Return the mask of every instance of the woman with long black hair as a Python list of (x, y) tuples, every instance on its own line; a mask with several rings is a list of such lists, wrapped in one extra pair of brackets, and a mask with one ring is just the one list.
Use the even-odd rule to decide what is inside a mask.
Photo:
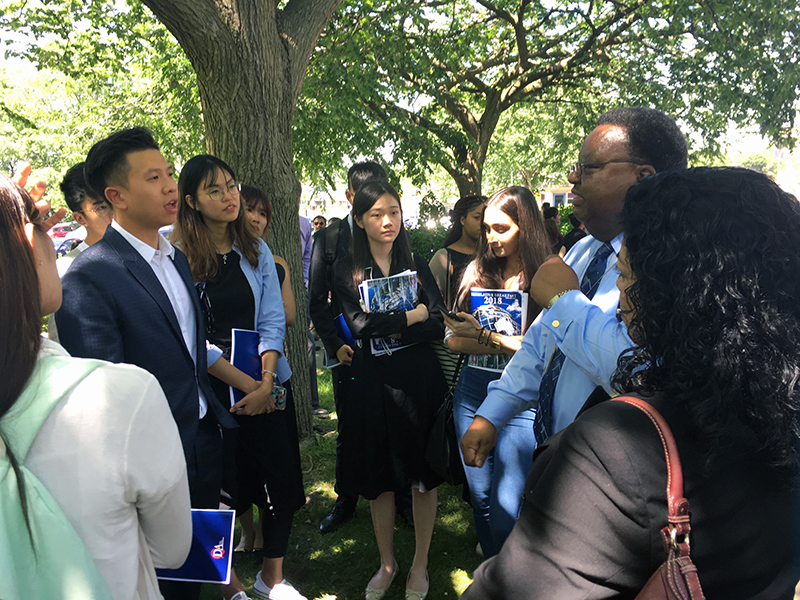
[(683, 475), (683, 495), (688, 502), (689, 536), (668, 528), (667, 482), (675, 477), (668, 471), (661, 437), (646, 414), (625, 402), (590, 398), (574, 422), (540, 447), (528, 478), (521, 517), (498, 555), (477, 569), (474, 582), (462, 599), (634, 599), (666, 557), (665, 538), (689, 553), (707, 600), (792, 599), (800, 573), (798, 489), (798, 445), (800, 434), (800, 212), (798, 201), (762, 174), (743, 169), (699, 168), (652, 175), (628, 190), (621, 218), (626, 237), (618, 259), (621, 316), (636, 346), (622, 353), (613, 382), (618, 391), (644, 400), (660, 412), (674, 435)]
[[(452, 351), (469, 355), (454, 392), (453, 407), (457, 435), (459, 440), (471, 423), (486, 394), (488, 384), (499, 378), (505, 366), (519, 347), (523, 334), (538, 312), (538, 307), (530, 299), (525, 316), (525, 329), (521, 322), (516, 333), (499, 331), (497, 326), (484, 327), (477, 307), (472, 307), (472, 289), (518, 290), (527, 295), (535, 272), (548, 255), (549, 247), (541, 216), (532, 193), (526, 187), (512, 186), (497, 191), (488, 199), (483, 212), (483, 228), (476, 257), (465, 269), (456, 300), (456, 307), (464, 321), (459, 322), (446, 317), (448, 345)], [(513, 527), (519, 512), (525, 479), (536, 444), (533, 432), (534, 409), (529, 409), (513, 418), (500, 433), (496, 446), (482, 467), (465, 466), (478, 538), (483, 555), (488, 558), (495, 554)]]
[[(228, 382), (212, 376), (211, 383), (217, 397), (236, 417), (239, 427), (235, 453), (236, 475), (234, 508), (243, 513), (254, 503), (266, 507), (261, 519), (263, 564), (254, 584), (253, 593), (263, 598), (300, 600), (304, 598), (283, 578), (283, 563), (294, 513), (305, 503), (296, 426), (296, 418), (290, 383), (291, 370), (282, 352), (286, 323), (277, 271), (271, 252), (249, 222), (232, 167), (211, 155), (200, 155), (189, 160), (181, 171), (178, 186), (180, 201), (173, 240), (186, 254), (194, 279), (202, 285), (210, 314), (208, 340), (228, 354), (231, 347), (231, 329), (247, 329), (258, 331), (258, 352), (261, 356), (262, 380), (258, 388), (231, 407)], [(276, 388), (285, 389), (285, 411), (276, 404)], [(209, 374), (214, 375), (214, 361), (209, 357)], [(242, 586), (237, 585), (224, 591), (230, 595)]]
[[(428, 555), (436, 512), (436, 488), (442, 481), (425, 462), (424, 452), (433, 417), (443, 398), (446, 386), (437, 360), (427, 342), (443, 338), (440, 310), (444, 308), (437, 285), (425, 261), (412, 254), (404, 228), (399, 195), (389, 184), (370, 180), (354, 195), (352, 256), (337, 261), (334, 266), (334, 286), (347, 324), (358, 344), (353, 358), (346, 399), (340, 403), (340, 438), (344, 438), (339, 481), (369, 500), (381, 563), (381, 567), (368, 584), (365, 594), (366, 600), (381, 600), (399, 570), (393, 549), (395, 511), (394, 494), (412, 488), (416, 550), (406, 583), (406, 599), (423, 600), (428, 594)], [(407, 270), (416, 271), (418, 279), (418, 304), (413, 309), (388, 313), (365, 311), (357, 287), (366, 280), (399, 274)], [(370, 339), (390, 337), (415, 346), (379, 355), (372, 354)]]

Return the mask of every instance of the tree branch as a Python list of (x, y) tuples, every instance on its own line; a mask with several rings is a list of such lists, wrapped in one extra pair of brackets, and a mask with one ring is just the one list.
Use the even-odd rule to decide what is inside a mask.
[(303, 81), (313, 49), (326, 24), (343, 0), (291, 0), (284, 9), (279, 12), (279, 23), (280, 33), (289, 52), (290, 60), (290, 78), (294, 94), (294, 103), (299, 96)]

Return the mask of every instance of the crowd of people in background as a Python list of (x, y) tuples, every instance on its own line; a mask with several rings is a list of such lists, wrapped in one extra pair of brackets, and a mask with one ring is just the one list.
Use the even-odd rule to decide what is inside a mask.
[[(798, 478), (800, 338), (800, 203), (762, 174), (735, 168), (688, 168), (687, 139), (672, 118), (656, 109), (636, 107), (605, 112), (585, 140), (568, 176), (574, 198), (568, 235), (559, 233), (560, 210), (539, 205), (531, 189), (513, 186), (456, 201), (444, 246), (428, 261), (412, 252), (400, 195), (377, 162), (358, 162), (348, 171), (348, 216), (299, 220), (307, 298), (294, 297), (288, 264), (267, 246), (273, 208), (265, 191), (237, 179), (235, 166), (209, 154), (192, 157), (177, 179), (150, 132), (138, 127), (117, 132), (91, 146), (85, 161), (68, 170), (60, 189), (87, 238), (59, 261), (45, 232), (61, 215), (48, 219), (42, 188), (0, 177), (0, 356), (5, 384), (0, 391), (0, 535), (14, 551), (4, 553), (0, 598), (192, 599), (200, 596), (200, 583), (157, 580), (155, 568), (176, 568), (185, 561), (192, 541), (191, 508), (233, 507), (242, 525), (241, 549), (260, 550), (263, 562), (250, 592), (234, 573), (220, 592), (226, 600), (304, 600), (303, 582), (289, 583), (282, 572), (294, 515), (305, 503), (291, 371), (283, 348), (286, 331), (305, 309), (324, 347), (337, 410), (336, 501), (318, 528), (325, 535), (349, 522), (362, 495), (369, 502), (379, 565), (362, 594), (366, 600), (384, 599), (399, 572), (406, 572), (405, 600), (435, 596), (428, 576), (442, 474), (431, 466), (428, 451), (434, 424), (449, 395), (481, 563), (463, 599), (634, 598), (666, 558), (670, 544), (686, 544), (706, 599), (791, 599), (800, 576)], [(612, 398), (622, 395), (645, 401), (663, 415), (677, 442), (692, 527), (668, 536), (667, 466), (659, 433), (640, 409)], [(414, 562), (400, 566), (393, 551), (396, 513), (415, 531)], [(253, 332), (258, 377), (234, 367), (233, 352), (240, 331)], [(409, 294), (413, 302), (379, 310), (359, 290), (388, 284), (386, 296)], [(320, 418), (313, 335), (307, 332), (312, 411)], [(49, 315), (48, 339), (40, 335), (42, 317)], [(158, 231), (174, 225), (169, 241)]]

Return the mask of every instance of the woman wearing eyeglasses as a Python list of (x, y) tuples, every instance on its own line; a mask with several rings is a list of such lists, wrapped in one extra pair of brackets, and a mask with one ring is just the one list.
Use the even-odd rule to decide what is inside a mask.
[[(240, 512), (246, 511), (254, 501), (266, 508), (260, 522), (264, 539), (262, 571), (257, 574), (253, 592), (263, 598), (305, 600), (283, 577), (282, 566), (294, 512), (305, 504), (294, 407), (289, 380), (292, 372), (282, 352), (286, 323), (275, 260), (265, 242), (260, 239), (247, 217), (240, 195), (240, 187), (230, 166), (214, 156), (201, 155), (190, 159), (182, 169), (178, 184), (180, 202), (173, 240), (185, 251), (195, 281), (203, 283), (203, 294), (208, 313), (208, 340), (228, 354), (231, 349), (231, 329), (257, 330), (259, 337), (258, 349), (262, 363), (262, 381), (255, 391), (241, 387), (249, 395), (231, 406), (228, 384), (232, 382), (226, 373), (216, 373), (214, 369), (229, 369), (225, 360), (214, 362), (220, 351), (209, 356), (211, 383), (219, 401), (234, 414), (240, 427), (235, 452), (236, 480), (233, 506)], [(226, 597), (242, 600), (246, 597), (237, 579), (222, 589)], [(272, 393), (275, 385), (286, 389), (285, 410), (277, 409)]]

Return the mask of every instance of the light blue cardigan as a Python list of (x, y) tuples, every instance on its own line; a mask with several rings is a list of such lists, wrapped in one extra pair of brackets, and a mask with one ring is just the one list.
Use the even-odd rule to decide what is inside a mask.
[[(259, 260), (256, 269), (252, 266), (235, 243), (233, 249), (240, 257), (240, 265), (253, 293), (255, 310), (255, 321), (252, 328), (259, 332), (259, 353), (262, 354), (269, 350), (276, 350), (279, 354), (276, 372), (278, 376), (276, 384), (288, 381), (292, 373), (283, 351), (283, 345), (286, 328), (286, 320), (282, 297), (274, 259), (269, 247), (263, 240), (259, 240)], [(207, 343), (208, 364), (211, 365), (222, 356), (222, 350), (212, 344)]]

